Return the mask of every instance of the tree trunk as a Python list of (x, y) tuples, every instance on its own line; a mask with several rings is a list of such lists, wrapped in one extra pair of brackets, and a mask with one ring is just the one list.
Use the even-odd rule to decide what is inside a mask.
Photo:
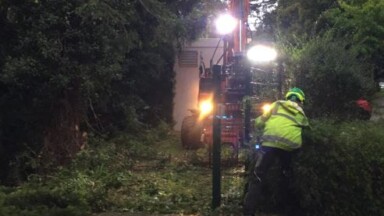
[(81, 131), (80, 124), (83, 118), (82, 105), (80, 98), (81, 98), (79, 84), (70, 90), (65, 90), (63, 98), (57, 102), (52, 106), (51, 119), (47, 127), (44, 132), (44, 158), (48, 159), (54, 165), (63, 165), (69, 162), (74, 155), (84, 148), (85, 143), (86, 133)]

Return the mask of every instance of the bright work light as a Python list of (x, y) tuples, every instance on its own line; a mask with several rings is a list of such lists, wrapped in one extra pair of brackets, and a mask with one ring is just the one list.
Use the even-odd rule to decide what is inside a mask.
[(199, 108), (201, 115), (206, 115), (210, 113), (211, 113), (212, 109), (213, 111), (213, 106), (212, 101), (208, 100), (204, 100), (206, 101), (201, 101), (199, 107)]
[(271, 104), (267, 103), (268, 104), (264, 104), (262, 107), (263, 113), (266, 113), (270, 111), (271, 109)]
[(270, 47), (263, 45), (257, 45), (250, 48), (247, 53), (247, 57), (250, 61), (255, 62), (267, 62), (275, 60), (277, 56), (277, 54), (276, 50)]
[(236, 19), (229, 14), (221, 14), (216, 20), (216, 28), (219, 34), (222, 35), (228, 34), (232, 32), (235, 28), (238, 22)]

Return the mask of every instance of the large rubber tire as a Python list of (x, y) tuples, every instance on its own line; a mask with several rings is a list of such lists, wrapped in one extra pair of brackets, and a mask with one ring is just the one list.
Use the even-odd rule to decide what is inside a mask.
[(200, 139), (201, 139), (202, 130), (203, 130), (202, 126), (198, 123), (197, 118), (197, 116), (188, 116), (183, 119), (183, 120), (181, 128), (181, 140), (183, 148), (188, 149), (197, 149), (203, 146), (203, 144)]

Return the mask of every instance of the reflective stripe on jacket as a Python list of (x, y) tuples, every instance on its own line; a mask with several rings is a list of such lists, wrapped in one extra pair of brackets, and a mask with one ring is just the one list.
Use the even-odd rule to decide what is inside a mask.
[(271, 106), (271, 109), (256, 119), (256, 127), (264, 126), (264, 130), (262, 136), (263, 146), (266, 146), (278, 148), (288, 151), (300, 148), (302, 144), (302, 128), (309, 126), (308, 120), (302, 108), (296, 103), (292, 101), (287, 101), (282, 100), (274, 102)]

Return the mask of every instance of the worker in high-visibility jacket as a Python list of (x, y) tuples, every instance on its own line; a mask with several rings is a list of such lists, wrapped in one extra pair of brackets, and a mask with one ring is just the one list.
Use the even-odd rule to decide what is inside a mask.
[(284, 205), (282, 208), (288, 215), (290, 206), (287, 188), (289, 182), (289, 178), (291, 174), (291, 161), (292, 153), (302, 146), (302, 129), (309, 126), (308, 119), (305, 114), (302, 107), (305, 100), (305, 93), (300, 89), (296, 87), (291, 89), (286, 93), (285, 100), (279, 100), (273, 103), (268, 111), (265, 112), (255, 120), (255, 127), (263, 127), (263, 133), (261, 137), (261, 146), (257, 151), (254, 160), (255, 165), (249, 179), (247, 191), (244, 198), (243, 213), (244, 216), (250, 216), (254, 215), (257, 207), (258, 200), (260, 200), (262, 186), (261, 182), (265, 179), (266, 173), (275, 160), (278, 159), (280, 163), (281, 171), (280, 187), (281, 199)]

